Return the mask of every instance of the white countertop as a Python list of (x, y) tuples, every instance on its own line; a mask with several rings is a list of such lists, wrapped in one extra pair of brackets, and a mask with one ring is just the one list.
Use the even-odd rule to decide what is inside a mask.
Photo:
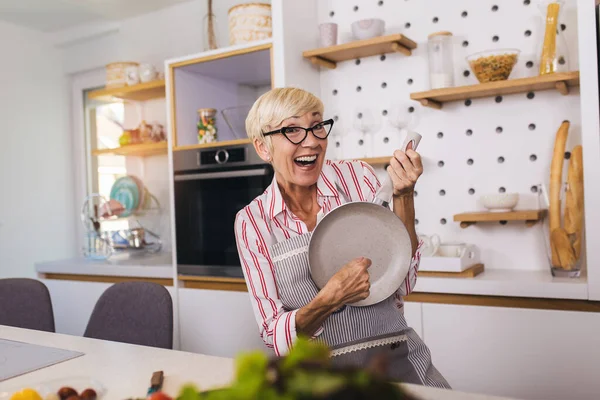
[[(234, 376), (234, 360), (191, 353), (126, 344), (3, 326), (0, 326), (0, 338), (10, 340), (83, 352), (83, 356), (32, 372), (0, 383), (0, 397), (3, 389), (21, 388), (53, 380), (85, 376), (95, 379), (105, 386), (108, 391), (102, 399), (111, 400), (122, 400), (129, 397), (144, 397), (149, 384), (150, 377), (154, 371), (163, 370), (165, 375), (163, 391), (172, 396), (177, 395), (181, 386), (187, 383), (194, 383), (199, 389), (207, 389), (227, 385)], [(436, 389), (412, 385), (403, 385), (422, 400), (504, 400), (496, 397)]]
[(100, 261), (92, 260), (84, 258), (76, 258), (70, 259), (36, 263), (35, 265), (37, 273), (71, 274), (86, 275), (113, 276), (140, 277), (151, 278), (165, 278), (169, 279), (173, 278), (172, 253), (168, 252), (161, 252), (156, 254), (143, 257), (125, 259), (109, 258), (108, 260)]
[(477, 295), (523, 297), (587, 300), (589, 295), (586, 277), (573, 279), (567, 278), (554, 278), (549, 271), (504, 270), (486, 270), (481, 274), (473, 278), (445, 278), (419, 276), (414, 291), (418, 292)]

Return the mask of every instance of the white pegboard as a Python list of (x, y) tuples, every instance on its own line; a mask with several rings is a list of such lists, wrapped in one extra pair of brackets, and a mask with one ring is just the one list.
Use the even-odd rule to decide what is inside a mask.
[[(566, 150), (581, 142), (579, 92), (576, 88), (567, 97), (553, 91), (534, 92), (531, 99), (526, 94), (508, 95), (501, 98), (474, 99), (468, 107), (464, 102), (445, 103), (443, 110), (426, 109), (410, 99), (410, 92), (429, 90), (427, 51), (427, 36), (435, 31), (448, 30), (454, 33), (455, 86), (478, 83), (473, 74), (465, 75), (469, 69), (465, 56), (479, 51), (502, 48), (518, 48), (522, 54), (510, 78), (534, 76), (538, 74), (538, 60), (544, 33), (544, 17), (537, 5), (539, 1), (509, 0), (320, 0), (319, 21), (338, 23), (339, 43), (351, 41), (350, 23), (363, 18), (382, 18), (386, 23), (385, 34), (402, 33), (419, 44), (411, 57), (389, 53), (384, 59), (373, 57), (339, 63), (335, 70), (321, 70), (321, 96), (326, 106), (326, 117), (338, 116), (329, 150), (332, 158), (346, 158), (388, 155), (401, 144), (401, 133), (388, 123), (395, 107), (414, 107), (417, 120), (413, 129), (423, 135), (419, 150), (424, 159), (424, 173), (417, 185), (416, 209), (419, 233), (440, 235), (443, 241), (472, 243), (480, 248), (487, 268), (530, 270), (548, 269), (542, 224), (527, 229), (523, 222), (480, 224), (462, 230), (453, 219), (454, 214), (482, 209), (478, 201), (480, 195), (503, 190), (520, 193), (519, 209), (537, 208), (537, 196), (531, 187), (548, 181), (555, 132), (564, 119), (572, 121)], [(574, 2), (568, 0), (560, 15), (561, 33), (565, 38), (568, 70), (578, 70), (577, 17)], [(358, 144), (362, 136), (353, 126), (354, 114), (367, 110), (381, 117), (381, 130), (368, 137), (363, 146)]]

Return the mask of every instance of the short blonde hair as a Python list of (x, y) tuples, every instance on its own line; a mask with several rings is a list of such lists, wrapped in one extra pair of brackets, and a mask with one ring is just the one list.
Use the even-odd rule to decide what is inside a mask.
[(264, 142), (271, 148), (270, 137), (265, 138), (263, 133), (271, 130), (282, 123), (286, 119), (295, 116), (300, 116), (310, 112), (319, 112), (322, 116), (324, 111), (324, 106), (321, 100), (310, 92), (299, 88), (288, 87), (284, 88), (276, 88), (269, 91), (258, 98), (252, 107), (246, 119), (246, 129), (248, 137), (253, 141), (257, 139)]

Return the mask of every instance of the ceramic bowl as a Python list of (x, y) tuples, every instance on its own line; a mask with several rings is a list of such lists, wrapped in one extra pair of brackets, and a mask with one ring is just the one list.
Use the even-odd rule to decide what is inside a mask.
[(490, 211), (497, 212), (501, 212), (512, 211), (517, 204), (519, 200), (519, 193), (499, 193), (497, 194), (489, 194), (481, 196), (481, 201), (484, 207)]
[(385, 28), (385, 24), (384, 20), (380, 19), (364, 19), (352, 23), (351, 27), (353, 36), (357, 40), (361, 40), (368, 39), (383, 35)]

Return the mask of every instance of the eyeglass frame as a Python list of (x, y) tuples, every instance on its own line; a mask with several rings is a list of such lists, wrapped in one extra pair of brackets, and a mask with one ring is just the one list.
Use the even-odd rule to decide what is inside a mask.
[[(289, 141), (293, 144), (298, 145), (302, 143), (308, 136), (308, 132), (311, 131), (315, 138), (323, 140), (327, 139), (333, 127), (334, 123), (334, 119), (327, 119), (329, 120), (322, 121), (309, 128), (300, 127), (296, 126), (283, 127), (277, 130), (272, 131), (264, 133), (263, 132), (263, 136), (267, 136), (276, 134), (280, 133)], [(296, 143), (291, 140), (285, 133), (286, 128), (292, 128), (301, 129), (305, 130), (305, 136), (300, 141)], [(330, 128), (326, 136), (322, 138), (314, 134), (314, 128), (321, 124), (330, 125)]]

